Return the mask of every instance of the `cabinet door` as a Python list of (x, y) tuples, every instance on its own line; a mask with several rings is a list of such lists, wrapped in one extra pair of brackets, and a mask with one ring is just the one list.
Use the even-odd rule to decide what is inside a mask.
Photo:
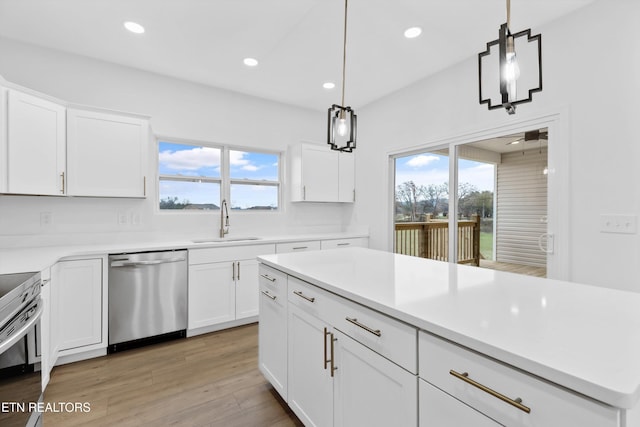
[(330, 355), (326, 347), (330, 347), (329, 339), (324, 332), (326, 324), (319, 319), (307, 313), (293, 304), (288, 304), (288, 405), (306, 426), (329, 426), (333, 424), (333, 379), (330, 374), (330, 368), (324, 363)]
[(303, 201), (334, 202), (338, 200), (338, 152), (329, 150), (326, 146), (309, 146), (305, 145), (302, 149), (302, 169)]
[(64, 194), (64, 176), (66, 168), (65, 121), (65, 107), (21, 92), (9, 91), (8, 102), (7, 177), (7, 190), (11, 193), (49, 195), (59, 195)]
[(440, 390), (423, 380), (419, 380), (419, 427), (458, 427), (463, 426), (486, 427), (496, 427), (502, 425)]
[(250, 260), (245, 260), (236, 262), (235, 273), (236, 283), (236, 292), (235, 311), (236, 319), (240, 319), (253, 316), (257, 316), (259, 311), (258, 261), (254, 259)]
[(235, 292), (233, 262), (221, 262), (208, 264), (193, 265), (189, 267), (188, 318), (188, 328), (193, 329), (230, 321), (235, 319)]
[(258, 336), (259, 340), (259, 369), (286, 402), (287, 396), (287, 309), (286, 284), (286, 275), (275, 273), (271, 270), (267, 270), (266, 278), (260, 278), (260, 302), (259, 307), (260, 315)]
[(57, 311), (58, 347), (61, 351), (102, 342), (102, 259), (89, 259), (85, 260), (62, 261), (56, 264), (53, 286), (57, 288)]
[(339, 177), (338, 196), (338, 202), (355, 202), (355, 153), (344, 153), (340, 152), (338, 157), (339, 157), (338, 173)]
[(336, 330), (335, 335), (335, 362), (336, 366), (334, 390), (335, 426), (347, 427), (356, 425), (371, 426), (416, 426), (418, 421), (417, 394), (417, 376), (407, 371), (354, 340)]
[(67, 126), (68, 180), (68, 194), (82, 196), (131, 197), (146, 197), (146, 180), (144, 171), (145, 148), (148, 144), (148, 124), (146, 120), (98, 112), (69, 109)]

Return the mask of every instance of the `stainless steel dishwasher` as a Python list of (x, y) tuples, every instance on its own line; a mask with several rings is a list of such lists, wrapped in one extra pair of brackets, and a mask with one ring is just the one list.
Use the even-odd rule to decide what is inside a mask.
[(136, 347), (147, 344), (185, 336), (187, 324), (187, 250), (182, 250), (171, 251), (119, 254), (109, 255), (108, 283), (109, 353)]

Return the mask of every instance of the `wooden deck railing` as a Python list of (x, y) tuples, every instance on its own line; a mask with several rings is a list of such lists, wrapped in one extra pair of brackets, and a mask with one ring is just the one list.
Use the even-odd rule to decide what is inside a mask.
[[(395, 223), (395, 252), (397, 253), (444, 261), (448, 261), (448, 245), (449, 240), (447, 220), (434, 220), (428, 217), (425, 222)], [(474, 214), (470, 220), (458, 220), (458, 248), (457, 263), (479, 265), (480, 255), (480, 217)]]

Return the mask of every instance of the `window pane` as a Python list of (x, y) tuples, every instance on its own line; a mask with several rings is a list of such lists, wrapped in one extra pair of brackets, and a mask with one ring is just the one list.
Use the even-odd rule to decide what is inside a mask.
[(177, 209), (196, 210), (204, 210), (219, 209), (220, 197), (220, 183), (189, 181), (181, 181), (166, 179), (161, 179), (159, 183), (159, 205), (161, 210)]
[(231, 198), (231, 209), (242, 210), (274, 210), (278, 208), (278, 186), (270, 185), (231, 184), (230, 190)]
[(214, 148), (190, 145), (165, 142), (160, 141), (159, 144), (159, 175), (166, 175), (189, 176), (202, 177), (220, 177), (220, 149)]
[(273, 154), (229, 150), (230, 160), (230, 177), (233, 179), (246, 179), (255, 180), (278, 181), (278, 169), (279, 155)]

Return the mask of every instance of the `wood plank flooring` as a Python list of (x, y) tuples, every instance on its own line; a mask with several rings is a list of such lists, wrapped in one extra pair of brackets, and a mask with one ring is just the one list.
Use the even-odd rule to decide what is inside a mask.
[(89, 413), (44, 413), (44, 427), (69, 426), (220, 426), (228, 427), (263, 426), (283, 427), (303, 425), (258, 370), (258, 354), (257, 323), (232, 329), (127, 351), (76, 363), (55, 367), (45, 394), (45, 402), (89, 402), (91, 409)]

